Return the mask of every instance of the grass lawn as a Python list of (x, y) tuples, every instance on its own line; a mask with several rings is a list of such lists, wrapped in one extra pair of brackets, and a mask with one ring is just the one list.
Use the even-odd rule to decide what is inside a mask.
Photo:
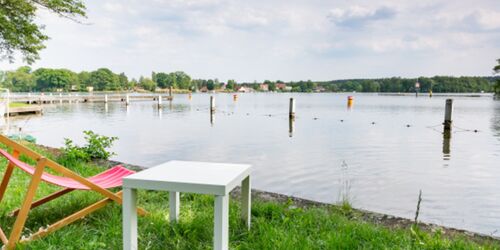
[[(500, 249), (498, 242), (488, 242), (476, 243), (461, 237), (450, 239), (444, 237), (438, 232), (431, 234), (419, 231), (403, 230), (392, 230), (362, 221), (349, 206), (339, 206), (299, 208), (290, 203), (278, 203), (253, 200), (252, 213), (252, 228), (248, 232), (243, 222), (239, 220), (239, 202), (231, 199), (230, 208), (230, 249), (237, 249)], [(181, 208), (180, 221), (175, 224), (168, 224), (168, 194), (164, 192), (139, 191), (139, 204), (149, 212), (147, 216), (139, 218), (139, 244), (142, 249), (211, 249), (213, 230), (213, 197), (205, 195), (181, 194)], [(19, 246), (22, 249), (122, 249), (122, 230), (121, 207), (113, 204), (44, 238)], [(28, 219), (24, 235), (30, 234), (62, 217), (80, 209), (100, 199), (100, 195), (79, 191), (71, 193), (33, 210)], [(10, 211), (19, 206), (24, 195), (30, 179), (24, 172), (16, 169), (6, 194), (0, 206), (0, 225), (9, 234), (14, 219), (7, 216)], [(84, 163), (76, 163), (69, 167), (84, 176), (90, 176), (103, 171), (102, 167)], [(59, 189), (43, 183), (36, 197), (41, 197)], [(0, 162), (0, 176), (2, 176), (7, 162), (2, 158)], [(48, 158), (54, 158), (49, 153)]]
[(11, 102), (10, 104), (9, 102), (9, 107), (11, 108), (26, 107), (27, 107), (31, 105), (25, 103)]

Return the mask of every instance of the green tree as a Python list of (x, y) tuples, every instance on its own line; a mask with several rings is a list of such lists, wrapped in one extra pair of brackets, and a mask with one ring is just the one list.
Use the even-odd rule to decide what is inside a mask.
[(192, 87), (191, 85), (191, 90), (198, 90), (204, 86), (206, 86), (206, 80), (202, 79), (194, 79), (194, 81), (193, 79), (191, 83)]
[(155, 78), (153, 81), (157, 83), (157, 86), (161, 88), (166, 88), (170, 86), (168, 85), (172, 83), (170, 80), (170, 75), (162, 72), (154, 74)]
[(189, 89), (191, 86), (191, 77), (184, 72), (182, 71), (178, 71), (176, 72), (170, 73), (171, 77), (174, 77), (175, 79), (176, 87), (180, 89)]
[(192, 83), (190, 76), (185, 73), (181, 71), (175, 71), (177, 72), (165, 73), (162, 72), (158, 73), (154, 73), (155, 80), (154, 80), (160, 88), (169, 88), (169, 87), (181, 89), (191, 89)]
[(131, 89), (131, 87), (129, 83), (128, 77), (123, 72), (118, 75), (118, 81), (121, 89), (123, 89), (127, 90)]
[(155, 91), (157, 86), (156, 83), (149, 78), (147, 78), (141, 77), (139, 81), (139, 85), (145, 90), (151, 91)]
[(44, 43), (49, 37), (42, 32), (43, 26), (35, 23), (36, 16), (38, 7), (52, 11), (60, 16), (75, 20), (76, 18), (85, 17), (85, 7), (82, 0), (2, 0), (0, 6), (0, 59), (7, 59), (13, 63), (15, 51), (21, 53), (25, 61), (30, 64), (39, 58), (39, 51), (46, 47)]
[(269, 83), (268, 87), (269, 91), (276, 91), (276, 83), (274, 82), (269, 82)]
[(87, 87), (92, 86), (93, 86), (91, 80), (91, 73), (86, 71), (81, 71), (83, 72), (78, 73), (78, 75), (80, 90), (85, 91)]
[(208, 80), (206, 85), (207, 87), (207, 89), (211, 91), (215, 89), (215, 85), (214, 81), (210, 79), (211, 80)]
[(228, 81), (226, 87), (226, 89), (230, 90), (234, 90), (235, 88), (235, 84), (236, 84), (235, 80), (231, 79), (229, 80)]
[(135, 87), (139, 85), (138, 81), (134, 78), (129, 81), (129, 85), (130, 89), (135, 89)]
[(30, 92), (34, 90), (36, 86), (35, 78), (31, 72), (31, 68), (27, 66), (23, 66), (14, 71), (10, 71), (6, 73), (5, 78), (5, 82), (4, 80), (3, 86), (9, 89), (13, 92)]
[(119, 79), (117, 75), (115, 74), (110, 70), (106, 68), (101, 68), (97, 70), (90, 73), (90, 81), (94, 87), (95, 90), (118, 90), (120, 89), (119, 84)]
[(48, 91), (46, 90), (52, 91), (58, 89), (62, 89), (67, 91), (72, 89), (72, 86), (74, 86), (78, 89), (79, 82), (77, 74), (67, 69), (56, 69), (40, 68), (32, 72), (36, 80), (36, 89), (40, 91)]
[(361, 83), (362, 87), (362, 91), (365, 92), (378, 92), (380, 91), (380, 87), (379, 83), (374, 81), (368, 80), (369, 81), (364, 81)]

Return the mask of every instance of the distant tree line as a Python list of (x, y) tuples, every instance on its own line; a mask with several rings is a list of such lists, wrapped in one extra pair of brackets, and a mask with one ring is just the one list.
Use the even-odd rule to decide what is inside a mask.
[[(289, 82), (285, 84), (290, 87), (287, 91), (296, 92), (387, 92), (429, 92), (429, 91), (454, 93), (465, 92), (493, 92), (495, 87), (495, 80), (500, 77), (461, 77), (435, 76), (433, 77), (405, 78), (394, 77), (392, 78), (368, 79), (354, 79), (326, 81), (307, 81)], [(267, 83), (270, 91), (276, 90), (280, 91), (283, 89), (276, 88), (277, 84), (284, 82), (278, 80), (277, 82), (266, 81), (263, 83)], [(249, 87), (258, 88), (259, 84), (255, 83), (246, 83)], [(418, 82), (419, 88), (415, 87)]]
[[(87, 91), (91, 89), (95, 91), (119, 91), (140, 90), (153, 91), (170, 88), (193, 91), (199, 90), (203, 91), (222, 90), (230, 92), (239, 90), (243, 87), (259, 91), (322, 92), (417, 92), (449, 92), (453, 93), (464, 92), (495, 92), (500, 93), (500, 76), (484, 77), (458, 77), (442, 76), (411, 78), (402, 78), (358, 79), (323, 81), (309, 81), (286, 82), (280, 80), (274, 81), (267, 80), (261, 83), (238, 83), (234, 80), (228, 80), (226, 84), (216, 79), (193, 79), (187, 74), (181, 71), (167, 73), (163, 72), (152, 72), (151, 77), (141, 77), (137, 80), (128, 78), (124, 73), (116, 73), (104, 67), (93, 71), (84, 71), (77, 73), (67, 69), (61, 69), (41, 68), (34, 70), (27, 66), (23, 66), (16, 70), (0, 72), (0, 82), (1, 86), (15, 92), (48, 91)], [(495, 72), (500, 72), (500, 64), (494, 68)], [(417, 82), (420, 88), (416, 88)]]
[(129, 81), (127, 77), (124, 73), (116, 74), (106, 68), (101, 68), (90, 72), (84, 71), (77, 73), (67, 69), (61, 69), (41, 68), (34, 70), (27, 66), (23, 66), (13, 71), (0, 72), (0, 82), (3, 88), (7, 88), (14, 92), (49, 91), (87, 91), (89, 87), (101, 91), (107, 90), (111, 91), (126, 90), (130, 89), (134, 87), (134, 82)]
[(84, 71), (77, 73), (67, 69), (61, 69), (41, 68), (34, 70), (27, 66), (24, 66), (12, 71), (0, 71), (0, 86), (7, 88), (14, 92), (51, 91), (88, 91), (92, 89), (94, 91), (124, 91), (133, 90), (139, 88), (150, 91), (154, 91), (159, 88), (192, 89), (192, 81), (189, 75), (180, 71), (169, 73), (157, 73), (153, 72), (151, 78), (144, 77), (140, 77), (139, 80), (134, 79), (130, 79), (123, 73), (115, 73), (109, 69), (105, 68), (100, 68), (94, 71)]

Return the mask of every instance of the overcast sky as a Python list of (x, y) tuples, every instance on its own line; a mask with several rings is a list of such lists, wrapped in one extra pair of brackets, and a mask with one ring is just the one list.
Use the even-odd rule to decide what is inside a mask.
[[(45, 31), (52, 38), (46, 43), (47, 47), (41, 54), (41, 59), (33, 67), (69, 68), (78, 71), (107, 67), (116, 72), (123, 72), (132, 77), (149, 76), (153, 70), (167, 72), (182, 70), (196, 78), (235, 79), (239, 81), (286, 80), (321, 80), (402, 76), (407, 77), (443, 75), (491, 75), (496, 58), (500, 58), (500, 0), (471, 0), (367, 1), (271, 0), (233, 1), (217, 0), (87, 0), (88, 19), (84, 20), (88, 25), (79, 24), (44, 12), (40, 13), (39, 23), (46, 25)], [(0, 63), (3, 69), (17, 68), (22, 63), (19, 59), (15, 64)]]

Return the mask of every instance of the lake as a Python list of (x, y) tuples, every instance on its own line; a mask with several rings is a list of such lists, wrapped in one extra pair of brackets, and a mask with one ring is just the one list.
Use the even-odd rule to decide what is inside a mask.
[[(147, 167), (171, 160), (189, 160), (219, 162), (248, 163), (254, 165), (253, 188), (325, 202), (336, 203), (346, 199), (359, 208), (413, 219), (420, 189), (423, 197), (419, 218), (424, 221), (500, 236), (500, 102), (487, 98), (454, 97), (453, 131), (449, 140), (442, 135), (445, 97), (381, 96), (374, 94), (354, 94), (354, 106), (347, 108), (347, 94), (296, 94), (250, 93), (240, 94), (236, 102), (230, 94), (215, 94), (217, 110), (212, 123), (209, 116), (209, 94), (194, 94), (191, 101), (187, 95), (176, 95), (172, 103), (165, 101), (163, 109), (158, 109), (154, 101), (137, 101), (126, 107), (124, 103), (87, 103), (46, 105), (43, 116), (18, 117), (10, 121), (11, 125), (22, 127), (24, 132), (36, 137), (38, 143), (56, 147), (63, 146), (63, 138), (72, 138), (78, 143), (83, 143), (83, 130), (92, 130), (100, 134), (120, 137), (112, 150), (118, 154), (113, 159)], [(291, 131), (288, 116), (289, 97), (296, 98), (296, 118)]]

